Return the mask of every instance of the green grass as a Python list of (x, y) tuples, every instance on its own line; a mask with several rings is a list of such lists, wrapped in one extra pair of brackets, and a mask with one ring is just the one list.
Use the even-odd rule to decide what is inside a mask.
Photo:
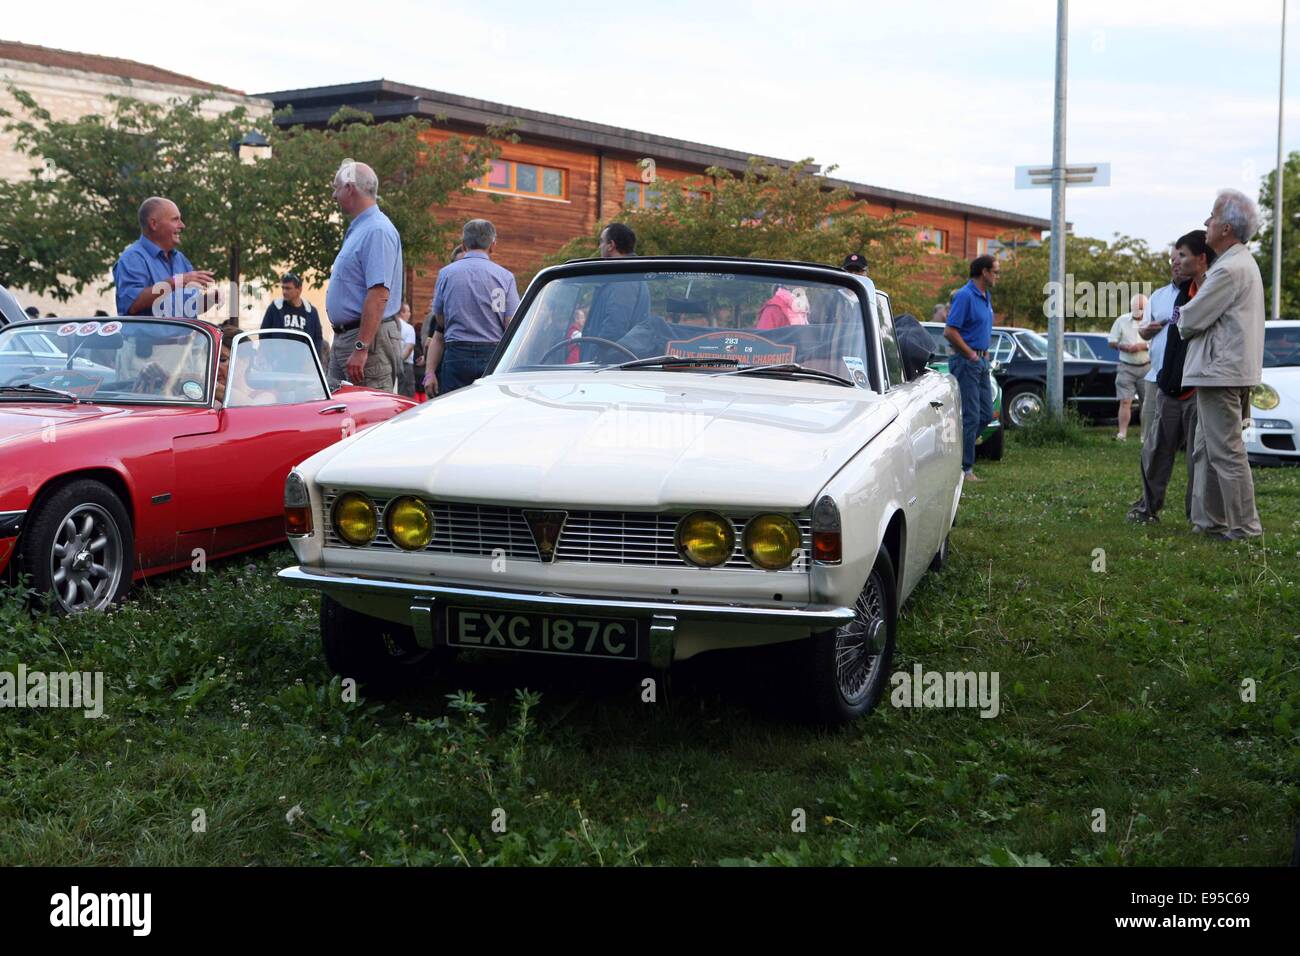
[[(1137, 527), (1122, 519), (1137, 489), (1137, 444), (1117, 445), (1099, 428), (1078, 447), (1009, 445), (1005, 462), (977, 465), (983, 481), (966, 492), (948, 569), (926, 579), (905, 608), (894, 669), (999, 671), (1002, 714), (981, 720), (975, 710), (906, 710), (887, 706), (845, 732), (816, 732), (789, 720), (782, 687), (745, 654), (715, 654), (675, 669), (655, 704), (641, 702), (641, 672), (520, 659), (466, 661), (450, 679), (391, 703), (342, 703), (319, 655), (315, 597), (279, 586), (272, 571), (292, 559), (288, 549), (153, 581), (108, 617), (32, 618), (9, 595), (0, 605), (0, 670), (103, 670), (108, 714), (98, 721), (63, 711), (0, 710), (0, 864), (476, 864), (540, 863), (709, 865), (723, 863), (1278, 865), (1287, 861), (1300, 805), (1300, 560), (1300, 470), (1256, 470), (1257, 496), (1267, 535), (1262, 544), (1224, 544), (1195, 538), (1172, 513), (1162, 525)], [(1242, 679), (1256, 681), (1257, 702), (1241, 701)], [(1091, 829), (1095, 807), (1106, 810), (1106, 832)], [(806, 833), (791, 832), (796, 809), (806, 812)], [(195, 808), (206, 815), (206, 833), (192, 829)], [(1105, 550), (1105, 573), (1093, 572), (1098, 548)], [(1182, 501), (1179, 466), (1169, 500)], [(496, 810), (504, 811), (505, 833), (492, 829)]]

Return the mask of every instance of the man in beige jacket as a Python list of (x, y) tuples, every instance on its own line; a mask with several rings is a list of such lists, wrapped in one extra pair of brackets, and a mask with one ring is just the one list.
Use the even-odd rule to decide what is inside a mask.
[(1249, 415), (1251, 390), (1261, 382), (1265, 318), (1263, 286), (1258, 266), (1245, 244), (1254, 236), (1260, 222), (1254, 202), (1238, 190), (1222, 189), (1205, 224), (1207, 244), (1218, 254), (1195, 298), (1180, 307), (1173, 320), (1187, 346), (1182, 384), (1196, 388), (1198, 426), (1195, 443), (1195, 489), (1192, 504), (1193, 530), (1226, 540), (1236, 540), (1263, 534), (1254, 499), (1253, 481), (1242, 436), (1243, 422)]

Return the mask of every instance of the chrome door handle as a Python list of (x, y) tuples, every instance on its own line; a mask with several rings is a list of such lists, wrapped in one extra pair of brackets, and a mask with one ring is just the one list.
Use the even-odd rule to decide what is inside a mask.
[(339, 414), (344, 412), (348, 409), (346, 404), (335, 404), (323, 408), (317, 413), (321, 415), (332, 414)]

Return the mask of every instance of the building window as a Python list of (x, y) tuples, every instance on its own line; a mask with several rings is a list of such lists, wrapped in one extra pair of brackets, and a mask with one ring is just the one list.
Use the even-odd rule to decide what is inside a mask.
[(653, 184), (647, 184), (628, 179), (625, 183), (625, 192), (624, 205), (628, 208), (657, 208), (662, 206), (662, 200), (661, 191)]
[(565, 170), (536, 165), (495, 159), (488, 173), (475, 182), (476, 187), (489, 191), (557, 199), (565, 199), (567, 174)]
[(977, 255), (997, 255), (1003, 246), (998, 240), (980, 236), (977, 240)]
[(917, 232), (917, 237), (920, 242), (932, 246), (937, 250), (942, 252), (947, 250), (947, 246), (948, 234), (946, 230), (939, 229), (932, 227), (926, 227)]

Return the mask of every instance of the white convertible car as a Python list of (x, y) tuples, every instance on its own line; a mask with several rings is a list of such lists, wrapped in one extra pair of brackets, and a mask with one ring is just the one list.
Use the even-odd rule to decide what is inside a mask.
[(1251, 425), (1244, 432), (1244, 441), (1251, 462), (1257, 464), (1300, 464), (1300, 320), (1283, 320), (1266, 322), (1262, 383), (1252, 393)]
[(887, 297), (864, 278), (817, 264), (674, 257), (579, 261), (547, 269), (535, 278), (483, 379), (331, 446), (293, 469), (285, 488), (286, 527), (300, 565), (279, 572), (292, 585), (321, 591), (321, 631), (326, 659), (335, 672), (384, 689), (446, 661), (459, 650), (574, 656), (661, 667), (706, 651), (787, 643), (791, 692), (822, 722), (842, 722), (870, 711), (888, 680), (899, 608), (928, 569), (942, 565), (961, 492), (959, 397), (954, 378), (925, 368), (930, 342), (920, 329), (920, 355), (901, 347)]

